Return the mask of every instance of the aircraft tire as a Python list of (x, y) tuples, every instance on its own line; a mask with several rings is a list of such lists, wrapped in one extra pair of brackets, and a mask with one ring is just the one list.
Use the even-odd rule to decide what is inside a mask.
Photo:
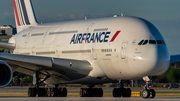
[(55, 96), (55, 92), (54, 88), (51, 88), (50, 93), (51, 93), (51, 97), (54, 97)]
[(36, 88), (35, 87), (33, 88), (30, 87), (28, 90), (28, 97), (36, 97)]
[(127, 88), (128, 96), (126, 97), (131, 97), (131, 89), (129, 88)]
[(103, 95), (103, 89), (101, 88), (81, 88), (80, 91), (80, 97), (102, 97)]
[(67, 89), (65, 88), (63, 88), (62, 94), (63, 96), (61, 97), (67, 97)]
[(94, 88), (93, 93), (94, 91), (94, 97), (99, 97), (99, 92), (98, 88)]
[(123, 91), (122, 97), (128, 97), (128, 92), (127, 88), (124, 88)]
[(146, 89), (145, 89), (141, 91), (141, 97), (144, 98), (149, 98), (150, 94), (150, 91)]
[(149, 98), (154, 98), (156, 94), (154, 89), (150, 89), (150, 94)]
[(47, 88), (47, 92), (45, 93), (47, 93), (47, 97), (51, 97), (51, 88)]
[(84, 90), (86, 89), (82, 88), (80, 90), (80, 97), (85, 97)]
[(45, 88), (39, 88), (38, 93), (38, 97), (45, 97), (46, 93), (45, 95)]
[(117, 97), (117, 90), (118, 92), (117, 88), (114, 88), (113, 91), (113, 97)]
[(62, 88), (58, 88), (57, 91), (57, 96), (59, 97), (63, 97), (63, 93), (62, 95), (63, 89)]
[(28, 97), (32, 97), (32, 88), (28, 88)]
[(99, 97), (103, 97), (103, 89), (101, 88), (99, 88)]

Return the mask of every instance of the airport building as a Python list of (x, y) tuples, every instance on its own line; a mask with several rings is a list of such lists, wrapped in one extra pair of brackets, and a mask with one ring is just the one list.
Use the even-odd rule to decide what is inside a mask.
[(9, 25), (4, 25), (0, 27), (0, 36), (5, 35), (12, 35), (16, 34), (16, 30), (13, 26)]
[(9, 38), (13, 35), (16, 34), (16, 28), (12, 27), (14, 26), (8, 25), (2, 25), (4, 26), (0, 26), (0, 42), (8, 42)]

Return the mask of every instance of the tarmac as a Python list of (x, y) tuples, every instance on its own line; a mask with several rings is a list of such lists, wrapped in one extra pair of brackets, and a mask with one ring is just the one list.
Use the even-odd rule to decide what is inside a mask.
[(156, 97), (153, 99), (144, 99), (140, 97), (123, 98), (116, 98), (110, 97), (94, 98), (89, 98), (91, 97), (87, 98), (73, 97), (60, 98), (58, 97), (50, 97), (52, 98), (44, 97), (38, 97), (34, 98), (28, 97), (0, 97), (0, 101), (148, 101), (146, 100), (151, 101), (179, 101), (180, 99), (180, 97)]
[[(0, 88), (0, 92), (27, 92), (28, 90), (28, 88)], [(157, 88), (153, 89), (157, 92), (180, 92), (180, 90), (179, 88), (177, 89), (172, 88), (174, 89), (168, 89), (166, 88), (156, 89)], [(67, 88), (67, 91), (70, 92), (79, 92), (80, 88)], [(113, 88), (103, 88), (103, 91), (106, 92), (112, 92), (113, 90)], [(134, 92), (143, 90), (143, 88), (138, 88), (136, 89), (132, 89), (133, 92), (134, 90)]]

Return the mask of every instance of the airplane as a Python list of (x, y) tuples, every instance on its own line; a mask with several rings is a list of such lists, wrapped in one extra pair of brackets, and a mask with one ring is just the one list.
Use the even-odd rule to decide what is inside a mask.
[[(28, 90), (28, 96), (31, 97), (39, 96), (58, 97), (67, 97), (67, 89), (64, 87), (57, 87), (61, 84), (78, 84), (87, 85), (89, 88), (80, 88), (80, 97), (103, 97), (103, 89), (94, 87), (95, 85), (109, 83), (119, 83), (121, 84), (119, 88), (114, 88), (112, 92), (114, 97), (131, 97), (131, 88), (125, 88), (124, 85), (127, 81), (132, 80), (142, 79), (146, 82), (141, 93), (141, 98), (154, 98), (156, 94), (154, 90), (150, 88), (152, 83), (156, 77), (161, 75), (167, 71), (170, 64), (175, 64), (179, 69), (180, 55), (172, 55), (170, 56), (165, 42), (159, 30), (150, 22), (143, 18), (132, 16), (117, 16), (105, 18), (89, 19), (70, 21), (66, 21), (53, 23), (41, 24), (37, 22), (31, 0), (13, 0), (14, 10), (17, 32), (18, 33), (10, 38), (8, 43), (0, 42), (0, 48), (11, 49), (10, 53), (0, 53), (0, 87), (4, 87), (10, 83), (13, 75), (12, 73), (15, 71), (32, 76), (35, 87), (30, 87)], [(40, 83), (51, 84), (55, 87), (40, 87)]]

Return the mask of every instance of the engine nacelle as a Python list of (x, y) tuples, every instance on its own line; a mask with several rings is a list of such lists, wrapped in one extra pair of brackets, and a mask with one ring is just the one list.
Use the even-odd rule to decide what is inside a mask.
[(13, 76), (11, 67), (5, 62), (4, 61), (0, 61), (0, 87), (3, 87), (7, 85), (11, 82)]

